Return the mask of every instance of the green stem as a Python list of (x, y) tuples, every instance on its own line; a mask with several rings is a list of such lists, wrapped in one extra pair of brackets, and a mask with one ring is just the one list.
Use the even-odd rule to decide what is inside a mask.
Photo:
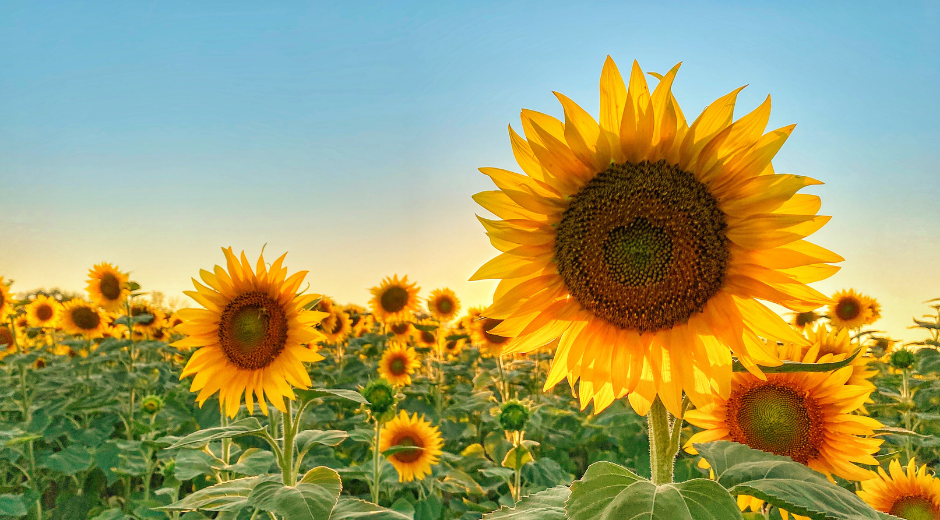
[(374, 417), (375, 423), (375, 430), (373, 450), (373, 476), (372, 495), (373, 503), (379, 505), (380, 493), (380, 476), (379, 472), (380, 456), (379, 451), (380, 435), (381, 421), (379, 417)]
[[(226, 437), (221, 440), (221, 459), (226, 466), (230, 464), (231, 438)], [(220, 425), (226, 428), (229, 424), (229, 418), (220, 404)], [(229, 480), (229, 476), (228, 472), (223, 472), (222, 475), (225, 480)]]
[(296, 424), (299, 423), (292, 415), (292, 401), (286, 397), (284, 399), (286, 411), (283, 415), (283, 444), (280, 463), (282, 472), (283, 483), (288, 486), (292, 486), (296, 485), (297, 476), (294, 470), (293, 458), (294, 454), (294, 438), (296, 434)]
[(507, 394), (508, 393), (507, 384), (503, 362), (501, 353), (496, 356), (500, 379), (500, 383), (499, 387), (501, 395), (501, 402), (506, 402), (509, 398)]
[(519, 464), (520, 457), (519, 452), (521, 445), (521, 432), (516, 431), (513, 435), (513, 443), (515, 452), (516, 460), (514, 464), (514, 486), (512, 490), (513, 498), (515, 503), (519, 502), (521, 498), (521, 467)]
[(647, 416), (649, 432), (651, 472), (652, 482), (658, 486), (673, 482), (673, 474), (675, 453), (670, 453), (671, 436), (669, 418), (669, 414), (658, 395), (653, 402)]

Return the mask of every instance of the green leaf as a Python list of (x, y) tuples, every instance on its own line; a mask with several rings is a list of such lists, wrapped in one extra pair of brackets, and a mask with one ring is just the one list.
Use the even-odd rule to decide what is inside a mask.
[(0, 494), (0, 516), (19, 517), (25, 516), (28, 510), (21, 495), (5, 494)]
[(242, 475), (253, 476), (266, 474), (276, 462), (275, 456), (272, 452), (256, 448), (249, 448), (241, 454), (236, 464), (225, 467), (224, 470), (237, 473)]
[(52, 453), (44, 458), (39, 465), (67, 475), (74, 475), (91, 467), (93, 462), (92, 455), (85, 447), (79, 444), (70, 444), (63, 450), (58, 452)]
[(728, 492), (715, 482), (703, 479), (696, 479), (676, 484), (657, 485), (634, 474), (625, 468), (609, 462), (597, 462), (590, 466), (582, 479), (574, 483), (571, 488), (571, 495), (565, 507), (569, 520), (580, 520), (642, 518), (649, 520), (741, 520), (742, 516), (735, 500)]
[(510, 468), (514, 470), (519, 470), (524, 466), (534, 460), (529, 450), (525, 446), (513, 447), (509, 452), (507, 452), (501, 464), (503, 467)]
[(104, 511), (98, 515), (89, 520), (125, 520), (133, 518), (128, 516), (120, 509), (115, 509), (109, 509)]
[(557, 486), (523, 498), (512, 508), (504, 507), (492, 513), (483, 516), (483, 520), (565, 520), (565, 503), (572, 492), (565, 486)]
[(821, 474), (788, 458), (756, 450), (744, 445), (727, 441), (718, 441), (713, 443), (693, 445), (710, 465), (715, 474), (717, 482), (733, 495), (746, 495), (761, 499), (780, 509), (816, 520), (878, 520), (878, 514), (855, 494), (831, 483)]
[(384, 457), (389, 457), (398, 453), (408, 452), (423, 451), (423, 448), (418, 446), (395, 445), (381, 452)]
[(916, 369), (919, 374), (926, 374), (936, 372), (940, 372), (940, 352), (930, 348), (922, 348), (915, 353), (916, 363)]
[(342, 496), (338, 501), (331, 514), (328, 520), (412, 520), (412, 517), (393, 510), (384, 508), (372, 503), (346, 496)]
[(181, 450), (178, 454), (175, 461), (174, 476), (177, 480), (182, 481), (189, 480), (201, 475), (209, 474), (223, 466), (222, 461), (203, 451), (197, 450)]
[(438, 325), (428, 324), (420, 324), (416, 323), (412, 325), (417, 329), (421, 331), (428, 332), (433, 332), (438, 329)]
[(298, 451), (302, 453), (312, 448), (313, 444), (319, 444), (329, 446), (335, 446), (347, 438), (348, 436), (347, 432), (340, 430), (304, 430), (296, 435), (295, 441)]
[(358, 392), (354, 390), (326, 388), (316, 388), (304, 390), (294, 390), (303, 402), (326, 396), (334, 396), (339, 397), (357, 402), (361, 404), (369, 404), (368, 400)]
[(199, 490), (172, 504), (158, 508), (166, 510), (195, 510), (199, 509), (210, 511), (237, 511), (248, 505), (248, 497), (259, 481), (260, 477), (247, 477), (225, 482)]
[[(852, 354), (843, 360), (825, 363), (804, 363), (792, 361), (783, 361), (783, 365), (772, 367), (760, 366), (761, 371), (765, 373), (783, 373), (806, 372), (826, 372), (833, 371), (848, 365), (859, 355), (862, 349), (860, 348), (855, 350)], [(732, 366), (734, 372), (745, 372), (748, 370), (739, 361), (734, 359)]]
[(221, 426), (197, 431), (177, 441), (166, 449), (191, 448), (198, 449), (213, 441), (228, 438), (254, 433), (265, 429), (255, 417), (249, 417), (235, 422), (227, 426)]
[(334, 470), (322, 466), (310, 470), (296, 486), (286, 486), (281, 481), (282, 477), (278, 475), (267, 477), (257, 484), (249, 496), (249, 505), (267, 511), (273, 512), (283, 517), (293, 520), (321, 520), (329, 517), (336, 503), (342, 488), (341, 479)]

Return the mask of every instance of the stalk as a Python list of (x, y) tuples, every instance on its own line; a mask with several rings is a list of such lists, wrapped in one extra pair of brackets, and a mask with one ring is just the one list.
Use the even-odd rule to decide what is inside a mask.
[(669, 418), (669, 414), (658, 395), (653, 402), (647, 416), (649, 432), (650, 451), (651, 473), (652, 482), (658, 486), (673, 482), (674, 461), (675, 453), (670, 453), (671, 436)]
[(294, 456), (294, 438), (296, 434), (296, 426), (299, 422), (298, 418), (293, 417), (292, 402), (289, 398), (285, 397), (284, 399), (286, 411), (283, 415), (283, 444), (280, 463), (282, 471), (283, 483), (288, 486), (292, 486), (296, 485), (297, 476), (294, 470), (293, 458)]
[(373, 450), (373, 476), (372, 497), (373, 503), (378, 504), (380, 496), (380, 479), (379, 465), (380, 461), (379, 450), (380, 435), (381, 421), (379, 417), (375, 415), (375, 430)]

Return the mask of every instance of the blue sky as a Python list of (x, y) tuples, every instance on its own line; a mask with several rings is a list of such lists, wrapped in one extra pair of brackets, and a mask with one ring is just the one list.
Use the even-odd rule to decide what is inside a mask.
[(770, 128), (799, 123), (775, 161), (777, 171), (808, 175), (827, 183), (810, 191), (823, 197), (823, 211), (834, 219), (812, 239), (846, 257), (841, 273), (816, 286), (827, 293), (849, 286), (879, 298), (885, 307), (882, 329), (908, 339), (910, 318), (927, 310), (920, 302), (940, 295), (940, 147), (938, 85), (940, 81), (940, 2), (717, 3), (703, 2), (448, 2), (239, 3), (227, 2), (0, 2), (0, 242), (0, 275), (16, 280), (15, 290), (54, 286), (81, 290), (88, 267), (102, 261), (115, 262), (147, 288), (178, 296), (198, 270), (222, 261), (221, 246), (276, 255), (288, 250), (288, 268), (310, 270), (311, 289), (345, 301), (367, 303), (368, 289), (388, 274), (407, 274), (425, 290), (449, 285), (469, 304), (486, 304), (494, 284), (465, 280), (494, 253), (473, 214), (483, 212), (469, 197), (491, 186), (477, 166), (515, 168), (506, 129), (522, 107), (562, 115), (551, 91), (560, 91), (596, 115), (598, 77), (609, 53), (625, 71), (636, 58), (646, 71), (663, 71), (683, 61), (673, 90), (690, 120), (712, 100), (746, 83), (737, 114), (752, 110), (769, 93), (774, 98)]

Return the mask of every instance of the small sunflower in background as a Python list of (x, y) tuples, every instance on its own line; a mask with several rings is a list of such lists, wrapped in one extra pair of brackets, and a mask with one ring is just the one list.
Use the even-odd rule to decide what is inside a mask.
[(386, 324), (388, 333), (392, 334), (390, 341), (394, 343), (398, 343), (407, 344), (412, 335), (413, 327), (411, 323), (406, 321), (395, 322)]
[(466, 339), (462, 338), (458, 339), (446, 339), (441, 345), (440, 350), (441, 354), (447, 356), (449, 360), (458, 357), (466, 344)]
[(805, 311), (807, 312), (794, 313), (792, 321), (790, 323), (795, 330), (802, 332), (808, 327), (812, 326), (822, 317), (814, 311)]
[(40, 294), (31, 302), (25, 307), (27, 320), (30, 327), (55, 327), (59, 320), (59, 316), (62, 310), (62, 304), (53, 298)]
[(362, 335), (365, 322), (363, 319), (365, 316), (365, 309), (355, 304), (348, 304), (343, 308), (349, 318), (351, 333), (353, 336), (358, 337)]
[(867, 343), (867, 348), (873, 357), (880, 359), (890, 355), (897, 341), (886, 337), (881, 337), (871, 336)]
[(407, 275), (400, 280), (396, 274), (391, 278), (386, 277), (380, 286), (370, 289), (373, 297), (370, 303), (372, 314), (377, 321), (384, 323), (407, 320), (418, 307), (418, 295), (420, 288), (413, 284), (409, 284)]
[(5, 321), (8, 314), (12, 313), (13, 305), (11, 298), (9, 286), (4, 281), (4, 277), (0, 276), (0, 322)]
[(828, 314), (830, 322), (836, 327), (851, 329), (859, 328), (870, 320), (872, 315), (872, 310), (868, 302), (868, 298), (856, 292), (852, 289), (848, 289), (837, 292), (832, 298), (832, 302), (828, 308)]
[[(802, 351), (809, 356), (812, 362), (818, 362), (823, 356), (832, 355), (832, 360), (837, 361), (844, 359), (853, 353), (856, 347), (851, 342), (848, 329), (843, 328), (830, 330), (825, 324), (820, 324), (814, 329), (807, 329), (806, 334), (811, 345)], [(852, 374), (846, 384), (866, 387), (873, 391), (876, 387), (869, 379), (879, 371), (869, 368), (869, 362), (873, 359), (861, 351), (849, 365), (852, 369)], [(815, 351), (815, 356), (809, 355)]]
[(502, 355), (504, 347), (510, 342), (511, 338), (495, 334), (491, 331), (500, 325), (503, 320), (488, 318), (483, 318), (472, 322), (470, 330), (470, 334), (473, 344), (479, 348), (484, 355), (491, 356), (498, 356)]
[(14, 334), (6, 324), (0, 324), (0, 359), (2, 359), (8, 355), (15, 353), (17, 351), (17, 347)]
[(116, 312), (122, 309), (131, 291), (127, 287), (128, 275), (119, 271), (118, 267), (106, 262), (94, 266), (89, 272), (89, 277), (86, 289), (92, 302), (109, 312)]
[(911, 458), (905, 470), (898, 460), (891, 460), (888, 473), (882, 468), (878, 467), (878, 477), (861, 482), (862, 489), (857, 491), (857, 495), (873, 508), (884, 513), (908, 520), (933, 520), (940, 519), (940, 479), (927, 473), (926, 464), (917, 469), (915, 459)]
[(239, 259), (230, 248), (223, 248), (228, 270), (216, 265), (214, 271), (201, 270), (200, 275), (206, 286), (193, 279), (196, 290), (184, 292), (204, 308), (179, 309), (178, 314), (184, 321), (176, 330), (188, 336), (172, 344), (179, 348), (197, 348), (182, 371), (181, 379), (195, 374), (190, 390), (199, 392), (196, 399), (200, 406), (217, 391), (225, 414), (233, 418), (238, 412), (243, 396), (249, 413), (253, 413), (255, 397), (264, 415), (268, 413), (267, 401), (286, 414), (285, 398), (293, 400), (297, 397), (291, 387), (310, 388), (311, 380), (303, 363), (320, 361), (324, 358), (306, 344), (314, 345), (323, 338), (314, 328), (326, 313), (304, 310), (305, 306), (319, 298), (317, 294), (297, 294), (307, 273), (303, 270), (290, 276), (282, 265), (286, 254), (281, 256), (268, 267), (261, 254), (254, 270), (243, 251)]
[(184, 322), (178, 315), (176, 312), (169, 314), (166, 318), (166, 327), (173, 329), (178, 325)]
[(88, 339), (101, 337), (108, 327), (105, 314), (100, 310), (98, 305), (77, 298), (63, 304), (63, 308), (60, 315), (60, 325), (63, 331), (69, 334), (80, 335)]
[(328, 321), (332, 324), (328, 329), (321, 326), (320, 330), (324, 337), (323, 343), (334, 344), (342, 342), (350, 333), (352, 329), (349, 317), (339, 306), (334, 306)]
[(466, 314), (459, 320), (458, 325), (468, 332), (473, 328), (474, 323), (482, 318), (483, 307), (476, 306), (468, 309)]
[(454, 292), (448, 288), (443, 288), (432, 291), (430, 296), (427, 301), (427, 305), (431, 316), (442, 322), (448, 322), (457, 317), (460, 309), (460, 303)]
[(399, 482), (410, 482), (414, 480), (421, 480), (432, 473), (432, 466), (439, 462), (442, 451), (443, 442), (439, 429), (415, 413), (411, 418), (403, 409), (399, 415), (385, 424), (380, 433), (379, 450), (383, 452), (395, 446), (406, 446), (418, 448), (413, 450), (401, 451), (388, 456), (388, 460), (395, 468), (399, 475)]
[(875, 298), (866, 296), (865, 298), (865, 302), (871, 312), (870, 316), (865, 322), (866, 325), (870, 325), (878, 321), (881, 317), (881, 305)]
[[(788, 457), (827, 475), (834, 474), (849, 480), (864, 480), (872, 477), (871, 472), (854, 464), (878, 465), (874, 455), (884, 440), (874, 438), (874, 430), (884, 426), (877, 420), (852, 413), (864, 403), (872, 391), (870, 387), (847, 384), (854, 371), (850, 366), (831, 372), (811, 372), (776, 374), (766, 374), (763, 380), (750, 373), (734, 373), (728, 399), (717, 396), (714, 403), (685, 413), (685, 420), (705, 430), (690, 437), (685, 450), (692, 452), (692, 444), (723, 440), (730, 440), (767, 452)], [(781, 358), (808, 363), (818, 362), (813, 353), (800, 358), (800, 346), (781, 347)], [(819, 362), (830, 362), (835, 359), (831, 354), (818, 358)]]
[(130, 312), (132, 317), (137, 317), (145, 315), (151, 316), (143, 321), (139, 321), (133, 324), (133, 331), (137, 334), (147, 337), (152, 337), (155, 332), (166, 325), (164, 312), (150, 303), (146, 302), (136, 302), (131, 305)]
[(395, 386), (406, 386), (412, 383), (411, 375), (421, 366), (421, 362), (415, 349), (401, 344), (396, 344), (389, 347), (383, 352), (378, 368), (379, 375), (391, 384)]
[(322, 296), (314, 308), (318, 312), (326, 313), (326, 315), (319, 323), (317, 327), (321, 332), (324, 330), (331, 329), (334, 324), (333, 322), (335, 314), (334, 315), (335, 308), (333, 300), (327, 296)]
[[(431, 348), (437, 344), (437, 339), (434, 332), (416, 327), (414, 326), (412, 334), (415, 344), (420, 347)], [(429, 319), (418, 321), (417, 325), (421, 325), (426, 327), (436, 327), (438, 324)]]

